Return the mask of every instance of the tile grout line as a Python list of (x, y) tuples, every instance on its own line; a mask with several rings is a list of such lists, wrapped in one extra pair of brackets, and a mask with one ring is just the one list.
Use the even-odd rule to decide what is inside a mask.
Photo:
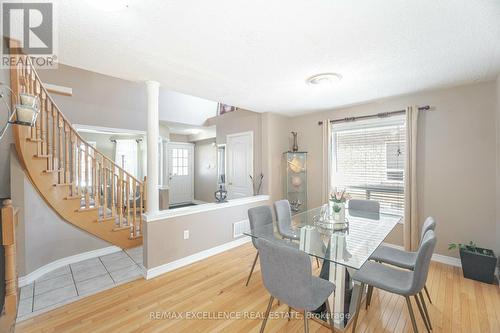
[(34, 312), (34, 306), (35, 290), (35, 286), (36, 280), (34, 280), (33, 283), (32, 299), (32, 301), (31, 313)]
[(102, 257), (98, 257), (99, 260), (104, 267), (107, 273), (110, 277), (113, 282), (113, 284), (116, 286), (117, 285), (115, 281), (106, 266), (103, 262), (101, 258)]
[(72, 265), (68, 265), (70, 270), (71, 275), (74, 285), (77, 296), (77, 297), (80, 296), (79, 293), (76, 283), (73, 272), (71, 266)]

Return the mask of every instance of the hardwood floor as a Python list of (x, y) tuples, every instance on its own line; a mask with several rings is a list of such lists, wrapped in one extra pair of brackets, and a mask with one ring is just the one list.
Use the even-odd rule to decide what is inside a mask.
[[(262, 283), (258, 264), (248, 287), (244, 286), (256, 251), (250, 243), (237, 248), (148, 281), (139, 280), (113, 288), (17, 324), (16, 332), (206, 332), (259, 332), (262, 318), (234, 318), (238, 312), (264, 313), (269, 297)], [(460, 269), (432, 262), (427, 284), (434, 304), (428, 304), (434, 332), (500, 332), (500, 290), (498, 286), (484, 284), (463, 278)], [(369, 311), (362, 309), (356, 332), (411, 332), (411, 323), (403, 298), (375, 289)], [(303, 332), (303, 319), (297, 314), (297, 318), (289, 320), (283, 318), (269, 319), (265, 332)], [(211, 317), (207, 319), (178, 318), (188, 311)], [(310, 332), (330, 332), (328, 329), (310, 320)], [(274, 302), (273, 309), (286, 315), (288, 306)], [(224, 312), (233, 318), (216, 320), (212, 318), (220, 312)], [(425, 332), (424, 324), (416, 311), (419, 332)], [(165, 312), (171, 312), (171, 319), (167, 318)]]

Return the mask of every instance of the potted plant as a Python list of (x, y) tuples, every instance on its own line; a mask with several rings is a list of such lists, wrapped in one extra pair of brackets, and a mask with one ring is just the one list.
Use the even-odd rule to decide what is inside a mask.
[(457, 244), (453, 243), (449, 244), (449, 250), (455, 249), (459, 249), (460, 257), (462, 266), (463, 276), (467, 278), (491, 284), (494, 282), (494, 275), (497, 259), (491, 249), (478, 248), (474, 242), (470, 241), (469, 244)]
[(335, 221), (339, 223), (344, 223), (345, 221), (345, 205), (346, 201), (350, 199), (350, 195), (346, 193), (346, 191), (345, 190), (341, 191), (336, 190), (330, 194), (330, 200), (332, 203), (332, 207), (331, 207), (333, 215)]

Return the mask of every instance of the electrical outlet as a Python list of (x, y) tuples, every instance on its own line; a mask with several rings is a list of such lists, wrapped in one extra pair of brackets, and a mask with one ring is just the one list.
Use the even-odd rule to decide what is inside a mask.
[(189, 230), (184, 230), (184, 240), (190, 239), (189, 238)]

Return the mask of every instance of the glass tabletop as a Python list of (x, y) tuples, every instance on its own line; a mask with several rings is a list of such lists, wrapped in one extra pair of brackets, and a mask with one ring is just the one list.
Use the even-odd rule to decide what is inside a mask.
[(284, 240), (277, 230), (275, 222), (252, 229), (244, 234), (253, 238), (264, 238), (271, 241), (288, 243), (313, 256), (348, 267), (359, 269), (368, 259), (402, 218), (394, 215), (372, 213), (345, 209), (346, 224), (329, 225), (321, 222), (320, 218), (321, 206), (293, 216), (290, 229), (286, 231), (287, 237), (295, 240)]

